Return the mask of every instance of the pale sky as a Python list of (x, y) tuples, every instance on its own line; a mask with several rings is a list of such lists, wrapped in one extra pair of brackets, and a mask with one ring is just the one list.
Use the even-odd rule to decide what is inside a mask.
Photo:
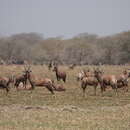
[(111, 35), (117, 33), (130, 30), (130, 0), (0, 0), (0, 35), (9, 35), (26, 32), (27, 33), (31, 32), (35, 32), (40, 33), (44, 35), (44, 37), (50, 37), (63, 36), (67, 38), (77, 35), (77, 34), (86, 32), (91, 33), (97, 34), (101, 36), (107, 35)]

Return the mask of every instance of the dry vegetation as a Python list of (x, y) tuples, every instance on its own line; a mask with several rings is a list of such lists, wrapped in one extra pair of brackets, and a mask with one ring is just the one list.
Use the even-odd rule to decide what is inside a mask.
[(77, 64), (88, 65), (93, 64), (98, 65), (99, 63), (106, 64), (126, 64), (130, 62), (130, 31), (126, 32), (124, 32), (110, 36), (104, 37), (100, 37), (94, 34), (82, 33), (77, 36), (73, 37), (70, 39), (64, 39), (60, 37), (51, 38), (51, 37), (46, 39), (44, 38), (40, 35), (36, 33), (26, 33), (18, 34), (7, 37), (0, 37), (0, 62), (2, 62), (11, 63), (12, 59), (14, 62), (19, 61), (19, 62), (25, 60), (32, 62), (30, 63), (39, 64), (45, 64), (49, 62), (51, 60), (56, 61), (60, 64)]
[[(93, 87), (88, 87), (86, 99), (82, 97), (83, 93), (80, 87), (80, 83), (76, 81), (76, 75), (81, 69), (81, 67), (77, 67), (73, 70), (71, 70), (67, 67), (61, 67), (61, 69), (66, 70), (68, 75), (67, 79), (67, 83), (65, 85), (61, 80), (59, 83), (64, 85), (67, 90), (64, 92), (56, 92), (54, 97), (46, 88), (36, 88), (33, 92), (22, 90), (18, 92), (11, 86), (11, 90), (8, 96), (5, 95), (5, 91), (0, 90), (0, 129), (3, 130), (44, 130), (42, 129), (49, 130), (91, 130), (130, 130), (130, 91), (126, 92), (120, 89), (118, 98), (117, 98), (112, 90), (108, 90), (104, 93), (104, 97), (100, 97), (100, 89), (98, 86), (97, 96), (93, 96)], [(36, 76), (41, 77), (39, 76), (51, 78), (57, 83), (55, 73), (48, 70), (47, 66), (40, 66), (32, 66), (32, 71)], [(0, 66), (0, 76), (7, 76), (11, 74), (18, 74), (22, 72), (24, 66)], [(119, 74), (126, 68), (130, 68), (130, 66), (102, 66), (102, 67), (106, 73), (115, 74)], [(82, 68), (88, 68), (92, 69), (96, 66), (83, 66)]]

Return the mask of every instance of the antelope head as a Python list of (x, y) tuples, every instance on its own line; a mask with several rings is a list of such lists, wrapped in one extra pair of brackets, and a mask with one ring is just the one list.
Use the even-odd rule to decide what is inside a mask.
[(23, 71), (25, 76), (27, 77), (25, 78), (30, 78), (30, 72), (33, 72), (30, 70), (31, 66), (29, 64), (28, 66), (24, 66), (24, 71)]
[(53, 71), (55, 71), (55, 73), (58, 69), (58, 67), (56, 66), (54, 66)]

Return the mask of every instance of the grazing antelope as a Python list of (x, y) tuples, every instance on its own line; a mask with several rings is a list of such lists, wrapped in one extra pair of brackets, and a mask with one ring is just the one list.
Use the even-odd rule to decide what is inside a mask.
[(102, 73), (99, 69), (98, 69), (94, 71), (95, 75), (95, 76), (100, 84), (101, 88), (101, 93), (103, 97), (103, 91), (105, 91), (107, 86), (111, 86), (113, 90), (114, 89), (117, 95), (117, 80), (115, 75), (106, 75)]
[(7, 95), (10, 89), (9, 90), (9, 85), (12, 81), (13, 82), (12, 78), (2, 77), (0, 77), (0, 88), (2, 89), (6, 89)]
[(60, 81), (61, 78), (65, 83), (66, 81), (66, 75), (67, 77), (66, 72), (59, 71), (58, 66), (54, 66), (53, 72), (54, 70), (56, 74), (57, 81)]
[(29, 65), (28, 70), (24, 65), (24, 70), (25, 68), (24, 73), (24, 74), (19, 76), (15, 78), (15, 84), (14, 85), (16, 86), (17, 90), (19, 85), (22, 81), (24, 87), (26, 88), (27, 81), (28, 79), (32, 87), (33, 90), (34, 88), (34, 86), (31, 80), (31, 75), (30, 74), (31, 72), (30, 67)]

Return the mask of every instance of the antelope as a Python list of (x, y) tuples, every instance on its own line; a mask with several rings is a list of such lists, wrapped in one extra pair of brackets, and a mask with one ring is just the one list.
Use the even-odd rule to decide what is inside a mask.
[(55, 91), (66, 91), (66, 90), (63, 85), (57, 84), (58, 85), (54, 85), (55, 89)]
[(94, 86), (94, 91), (95, 89), (94, 94), (96, 97), (96, 89), (98, 85), (98, 80), (94, 77), (83, 77), (83, 79), (81, 81), (81, 86), (83, 90), (83, 97), (85, 97), (85, 91), (87, 86), (89, 85), (90, 86)]
[(113, 90), (114, 89), (117, 95), (117, 80), (115, 75), (107, 75), (103, 74), (100, 70), (96, 70), (94, 71), (95, 75), (95, 76), (100, 84), (101, 88), (101, 94), (103, 97), (103, 90), (104, 92), (107, 86), (111, 86)]
[(0, 77), (0, 88), (2, 89), (6, 89), (6, 95), (7, 95), (10, 89), (9, 88), (9, 84), (14, 81), (10, 78), (4, 77)]
[(30, 70), (30, 66), (29, 65), (28, 70), (24, 65), (24, 74), (21, 75), (15, 78), (15, 84), (14, 84), (18, 91), (18, 87), (21, 82), (23, 83), (23, 85), (25, 88), (26, 89), (27, 80), (29, 80), (30, 83), (32, 87), (33, 90), (34, 88), (34, 86), (32, 82), (30, 77), (30, 73), (33, 71)]
[(66, 81), (66, 75), (67, 77), (66, 72), (59, 71), (58, 66), (54, 66), (53, 72), (54, 70), (56, 74), (57, 81), (60, 81), (61, 78), (65, 83)]
[(78, 73), (76, 77), (77, 81), (81, 81), (83, 78), (84, 76), (85, 78), (85, 75), (83, 71), (82, 71)]
[(39, 87), (42, 86), (46, 87), (53, 95), (54, 93), (55, 88), (56, 89), (54, 85), (54, 81), (50, 80), (52, 79), (47, 78), (43, 78), (39, 80), (37, 80), (33, 79), (33, 83), (34, 85)]
[(124, 73), (120, 75), (117, 75), (117, 86), (118, 88), (122, 87), (126, 87), (126, 91), (128, 91), (128, 79), (130, 76), (130, 72), (127, 72), (126, 70), (122, 72)]
[(53, 80), (52, 80), (48, 78), (42, 78), (42, 79), (37, 81), (35, 80), (34, 82), (35, 86), (39, 86), (37, 87), (43, 86), (47, 88), (53, 95), (54, 93), (54, 91), (65, 91), (66, 90), (63, 86), (58, 84), (59, 85), (55, 85)]
[(77, 81), (79, 81), (80, 79), (80, 81), (85, 77), (94, 77), (94, 74), (91, 72), (90, 72), (89, 68), (87, 71), (83, 70), (82, 71), (78, 73), (77, 77)]
[(94, 74), (91, 74), (93, 73), (88, 70), (87, 72), (84, 70), (82, 71), (79, 73), (78, 73), (77, 77), (77, 81), (81, 80), (79, 81), (81, 81), (81, 86), (83, 90), (83, 97), (85, 97), (85, 92), (86, 88), (88, 85), (93, 86), (94, 86), (94, 91), (95, 89), (94, 95), (96, 95), (96, 89), (98, 85), (98, 81), (94, 76)]

